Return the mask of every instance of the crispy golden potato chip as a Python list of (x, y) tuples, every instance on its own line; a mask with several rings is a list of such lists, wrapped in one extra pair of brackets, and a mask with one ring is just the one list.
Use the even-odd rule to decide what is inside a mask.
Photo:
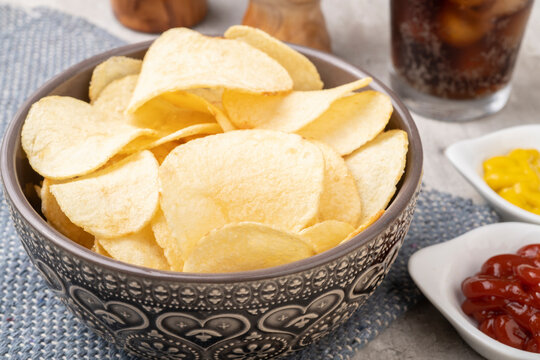
[(244, 42), (264, 52), (274, 59), (279, 63), (287, 70), (293, 81), (293, 89), (302, 91), (309, 90), (319, 90), (324, 87), (319, 74), (315, 66), (303, 55), (287, 45), (263, 31), (252, 27), (241, 25), (234, 25), (227, 30), (224, 34), (225, 38), (234, 39)]
[(42, 186), (35, 185), (33, 186), (34, 190), (36, 196), (37, 194), (38, 199), (41, 200), (41, 196)]
[(200, 135), (209, 135), (221, 133), (222, 129), (220, 125), (216, 123), (206, 123), (200, 124), (192, 125), (174, 132), (155, 141), (151, 144), (151, 148), (161, 145), (168, 142), (177, 140), (193, 136)]
[(183, 108), (210, 114), (215, 117), (215, 119), (224, 131), (230, 131), (236, 129), (224, 112), (221, 103), (214, 102), (208, 92), (198, 91), (204, 89), (194, 89), (196, 90), (171, 92), (162, 94), (161, 98), (181, 108)]
[(41, 99), (32, 106), (23, 126), (21, 138), (23, 148), (33, 169), (46, 178), (55, 179), (65, 179), (86, 174), (98, 168), (104, 164), (132, 140), (142, 135), (149, 135), (155, 132), (149, 129), (143, 129), (127, 124), (119, 117), (103, 113), (85, 102), (69, 97), (50, 96)]
[(128, 157), (110, 166), (88, 175), (66, 182), (50, 185), (50, 191), (55, 197), (66, 216), (75, 224), (81, 227), (86, 231), (100, 238), (113, 238), (136, 232), (141, 229), (150, 222), (158, 208), (159, 189), (158, 176), (158, 163), (150, 151), (144, 151)]
[(80, 227), (72, 223), (68, 217), (63, 213), (55, 198), (51, 193), (49, 188), (50, 184), (50, 179), (44, 179), (40, 192), (41, 204), (42, 213), (50, 224), (57, 230), (65, 236), (85, 247), (90, 248), (94, 245), (94, 236), (86, 232)]
[[(161, 98), (156, 98), (150, 101), (133, 114), (126, 114), (125, 111), (137, 83), (138, 75), (130, 75), (112, 82), (104, 89), (93, 105), (97, 108), (104, 112), (111, 113), (115, 113), (123, 117), (126, 122), (137, 127), (153, 129), (157, 133), (152, 136), (156, 139), (167, 137), (174, 133), (194, 125), (207, 124), (212, 124), (212, 128), (216, 128), (220, 130), (216, 123), (214, 115), (209, 113), (205, 108), (200, 111), (196, 111), (186, 108), (183, 109)], [(155, 146), (167, 141), (162, 141)]]
[(97, 66), (93, 71), (92, 76), (90, 81), (89, 94), (90, 101), (93, 102), (97, 99), (101, 92), (108, 84), (117, 79), (119, 79), (128, 75), (137, 74), (140, 72), (142, 65), (142, 61), (140, 60), (122, 56), (113, 56)]
[(171, 270), (180, 272), (183, 271), (184, 262), (183, 261), (183, 255), (181, 251), (179, 241), (174, 236), (168, 225), (161, 209), (160, 208), (151, 223), (151, 227), (158, 245), (163, 249), (164, 255), (170, 266)]
[(408, 147), (408, 142), (407, 133), (401, 130), (390, 130), (380, 134), (374, 139), (346, 157), (345, 161), (355, 179), (360, 196), (362, 205), (362, 215), (359, 223), (365, 222), (379, 211), (385, 209), (396, 191), (396, 186), (404, 172)]
[[(129, 75), (112, 81), (104, 87), (97, 98), (93, 102), (93, 106), (105, 112), (111, 112), (123, 115), (128, 105), (136, 85), (139, 75), (135, 74), (133, 75)], [(126, 122), (135, 122), (138, 120), (133, 117), (126, 117)], [(172, 106), (169, 110), (175, 110)]]
[(164, 255), (163, 250), (156, 242), (154, 235), (150, 226), (146, 226), (142, 229), (135, 233), (111, 239), (107, 238), (97, 238), (97, 241), (110, 256), (115, 259), (121, 261), (131, 264), (161, 270), (171, 270), (171, 269)]
[(136, 139), (124, 147), (121, 151), (121, 153), (128, 154), (148, 149), (151, 150), (154, 148), (169, 142), (198, 135), (207, 135), (221, 133), (222, 129), (218, 123), (206, 123), (204, 124), (199, 124), (186, 127), (163, 137), (141, 137)]
[(161, 188), (161, 207), (175, 237), (180, 240), (182, 253), (188, 256), (199, 239), (212, 230), (234, 222), (251, 221), (269, 224), (289, 231), (298, 231), (316, 221), (323, 186), (324, 164), (322, 154), (316, 146), (296, 135), (264, 130), (245, 130), (213, 135), (191, 141), (174, 149), (160, 166), (159, 173)]
[(229, 131), (236, 130), (236, 127), (231, 123), (226, 114), (222, 102), (222, 96), (225, 89), (216, 89), (201, 88), (197, 89), (192, 89), (187, 92), (197, 96), (201, 97), (212, 105), (212, 106), (208, 108), (208, 111), (215, 116), (216, 120), (220, 125), (224, 132)]
[(225, 90), (221, 88), (198, 88), (196, 89), (187, 90), (186, 92), (201, 97), (212, 105), (221, 106), (223, 91)]
[(316, 224), (301, 231), (299, 234), (304, 240), (310, 243), (317, 254), (321, 253), (334, 247), (341, 243), (349, 234), (356, 229), (351, 224), (335, 220), (328, 220)]
[(210, 232), (197, 243), (193, 251), (187, 258), (184, 265), (184, 271), (188, 272), (211, 273), (222, 273), (253, 270), (272, 267), (300, 260), (314, 255), (313, 248), (298, 235), (274, 228), (264, 224), (249, 222), (230, 224)]
[(227, 90), (223, 93), (223, 105), (233, 125), (241, 129), (259, 128), (289, 132), (296, 132), (315, 120), (331, 107), (333, 102), (357, 89), (367, 86), (372, 78), (365, 78), (334, 88), (315, 91), (294, 91), (287, 94), (270, 95), (262, 94), (252, 94), (239, 91)]
[(344, 243), (349, 240), (353, 238), (362, 232), (370, 226), (376, 221), (384, 214), (385, 210), (380, 210), (372, 216), (372, 217), (368, 219), (349, 234), (348, 235), (344, 240), (342, 240), (340, 244)]
[(327, 111), (314, 121), (298, 131), (297, 133), (307, 138), (315, 139), (323, 142), (331, 146), (342, 156), (350, 153), (374, 138), (378, 134), (384, 130), (391, 116), (393, 109), (390, 97), (382, 93), (368, 90), (336, 100)]
[(337, 220), (351, 224), (356, 227), (361, 215), (361, 202), (354, 179), (345, 162), (341, 156), (328, 146), (320, 142), (314, 142), (322, 152), (325, 164), (324, 187), (321, 197), (319, 216), (319, 221), (332, 220)]
[(160, 165), (161, 164), (169, 153), (175, 148), (184, 143), (181, 141), (170, 141), (172, 142), (167, 142), (159, 146), (158, 146), (151, 149), (150, 150)]
[(124, 117), (125, 122), (143, 128), (149, 128), (155, 130), (155, 135), (139, 137), (124, 147), (121, 152), (127, 154), (153, 148), (165, 143), (187, 137), (200, 134), (213, 134), (222, 132), (221, 127), (215, 121), (214, 115), (208, 112), (206, 107), (201, 108), (202, 112), (197, 110), (183, 109), (161, 98), (156, 98), (150, 101), (133, 114), (125, 114), (124, 112), (128, 104), (137, 82), (138, 75), (131, 75), (114, 81), (105, 88), (94, 103), (95, 107), (105, 112), (112, 112)]
[(107, 257), (111, 257), (111, 256), (101, 245), (98, 240), (94, 239), (94, 243), (91, 249), (93, 251), (99, 254)]
[[(100, 169), (104, 169), (116, 164), (125, 159), (132, 154), (124, 154), (121, 152), (120, 152), (109, 160), (106, 164), (101, 167)], [(60, 182), (62, 181), (58, 181), (56, 182)]]
[(264, 53), (240, 41), (204, 36), (192, 30), (184, 28), (176, 28), (164, 32), (150, 47), (145, 56), (138, 83), (128, 108), (131, 113), (149, 100), (166, 92), (199, 88), (226, 88), (258, 93), (272, 93), (292, 90), (292, 80), (286, 70), (276, 61)]

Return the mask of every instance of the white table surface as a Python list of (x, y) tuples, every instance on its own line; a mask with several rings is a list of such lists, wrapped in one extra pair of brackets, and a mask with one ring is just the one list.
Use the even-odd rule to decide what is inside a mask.
[[(540, 123), (540, 6), (537, 2), (534, 6), (513, 78), (513, 90), (508, 105), (498, 114), (466, 123), (444, 123), (412, 114), (420, 131), (425, 153), (424, 183), (427, 187), (474, 199), (477, 203), (483, 201), (472, 187), (466, 183), (442, 154), (446, 147), (457, 141), (477, 136), (499, 129), (515, 125)], [(389, 27), (389, 0), (322, 0), (322, 5), (332, 42), (333, 53), (351, 63), (366, 69), (386, 83), (388, 79), (390, 32)], [(462, 341), (444, 318), (427, 301), (423, 302), (395, 322), (366, 347), (357, 353), (356, 359), (476, 359), (481, 358)], [(30, 12), (34, 6), (48, 6), (86, 19), (127, 42), (139, 42), (156, 36), (131, 31), (119, 24), (114, 17), (108, 0), (0, 0), (0, 3), (9, 3), (27, 8)], [(204, 21), (194, 29), (211, 33), (223, 32), (228, 26), (240, 23), (248, 0), (209, 0), (209, 12)]]

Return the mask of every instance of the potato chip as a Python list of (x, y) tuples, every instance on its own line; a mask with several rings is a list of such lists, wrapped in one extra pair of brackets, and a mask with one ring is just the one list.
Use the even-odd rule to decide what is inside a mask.
[(298, 131), (297, 133), (307, 138), (312, 138), (323, 142), (331, 146), (341, 155), (347, 155), (371, 140), (378, 134), (384, 130), (391, 116), (393, 109), (390, 97), (388, 95), (374, 91), (363, 91), (363, 92), (336, 100), (327, 111), (314, 121)]
[(192, 30), (184, 28), (176, 28), (164, 32), (150, 47), (145, 56), (138, 83), (129, 106), (129, 111), (133, 112), (149, 100), (166, 92), (199, 88), (226, 88), (258, 93), (272, 93), (292, 90), (292, 80), (286, 70), (276, 61), (264, 53), (240, 41), (204, 36)]
[(156, 98), (150, 101), (133, 114), (124, 113), (137, 82), (138, 75), (131, 75), (114, 81), (105, 88), (94, 103), (95, 107), (105, 112), (111, 112), (123, 117), (126, 122), (137, 127), (155, 129), (155, 135), (139, 137), (123, 148), (121, 153), (131, 153), (155, 147), (168, 142), (199, 134), (213, 134), (222, 132), (221, 127), (215, 121), (214, 115), (209, 113), (206, 107), (200, 108), (204, 112), (181, 108), (161, 98)]
[(350, 224), (345, 222), (334, 220), (328, 220), (316, 224), (301, 231), (299, 235), (306, 241), (310, 243), (317, 254), (321, 253), (334, 247), (341, 243), (349, 234), (356, 229)]
[(236, 129), (225, 114), (221, 104), (212, 99), (208, 92), (198, 91), (203, 89), (196, 89), (194, 90), (165, 93), (160, 97), (179, 107), (210, 114), (215, 117), (215, 119), (224, 131), (230, 131)]
[(357, 89), (367, 86), (372, 78), (364, 78), (335, 88), (315, 91), (296, 91), (286, 94), (271, 95), (259, 94), (251, 94), (239, 91), (226, 90), (223, 95), (223, 105), (233, 125), (241, 129), (259, 128), (289, 132), (296, 132), (322, 115), (336, 100)]
[(349, 240), (355, 237), (359, 234), (365, 230), (381, 217), (384, 214), (385, 210), (381, 210), (376, 213), (370, 218), (363, 223), (353, 231), (343, 240), (342, 240), (340, 244), (344, 243)]
[(64, 179), (86, 174), (98, 168), (104, 164), (132, 140), (140, 136), (154, 134), (152, 130), (139, 128), (126, 123), (119, 117), (103, 113), (84, 102), (70, 97), (50, 96), (41, 99), (32, 106), (23, 126), (21, 138), (23, 148), (33, 169), (46, 178), (55, 179)]
[(154, 218), (152, 219), (151, 226), (157, 244), (163, 249), (165, 257), (172, 271), (182, 271), (184, 266), (183, 255), (180, 249), (180, 245), (178, 241), (174, 236), (168, 225), (161, 209), (160, 208)]
[(161, 164), (169, 153), (175, 148), (184, 143), (181, 141), (170, 141), (172, 142), (167, 142), (159, 146), (158, 146), (151, 149), (150, 150), (160, 165)]
[(197, 135), (210, 135), (220, 133), (223, 131), (220, 125), (216, 123), (205, 123), (203, 124), (198, 124), (186, 127), (161, 138), (153, 142), (150, 147), (152, 148), (168, 142), (177, 140)]
[[(224, 131), (231, 131), (236, 129), (225, 114), (225, 111), (222, 104), (222, 95), (225, 89), (209, 88), (200, 88), (196, 89), (192, 89), (185, 92), (196, 96), (202, 98), (206, 103), (206, 107), (207, 111), (215, 116), (216, 120), (220, 125)], [(187, 103), (189, 104), (183, 104), (189, 108), (194, 105)], [(201, 100), (195, 100), (196, 102), (201, 103)], [(210, 104), (211, 106), (207, 105)]]
[(105, 238), (119, 237), (127, 234), (137, 232), (150, 222), (158, 208), (159, 189), (158, 178), (158, 164), (151, 152), (144, 151), (126, 158), (108, 167), (83, 177), (67, 182), (50, 185), (50, 191), (55, 197), (62, 210), (71, 221), (96, 237)]
[(33, 188), (34, 188), (34, 192), (38, 199), (41, 200), (41, 196), (42, 186), (34, 185)]
[(185, 91), (187, 92), (202, 98), (211, 104), (219, 106), (221, 105), (222, 97), (224, 89), (220, 88), (196, 88), (198, 89), (193, 89)]
[(148, 128), (156, 131), (155, 138), (160, 138), (168, 136), (173, 133), (193, 125), (206, 124), (213, 124), (212, 128), (216, 128), (214, 115), (209, 113), (206, 108), (200, 109), (203, 111), (195, 111), (188, 109), (183, 109), (161, 98), (157, 98), (150, 101), (133, 114), (124, 114), (137, 82), (138, 75), (131, 75), (112, 82), (104, 89), (93, 105), (97, 108), (104, 112), (117, 114), (124, 117), (125, 121), (130, 124), (142, 128)]
[[(93, 106), (105, 112), (111, 112), (123, 115), (128, 105), (134, 90), (136, 86), (139, 75), (135, 74), (133, 75), (129, 75), (112, 81), (104, 87), (97, 98), (93, 102)], [(125, 119), (128, 122), (133, 122), (137, 119), (129, 117)], [(171, 107), (171, 111), (175, 108)]]
[(379, 211), (385, 209), (396, 191), (396, 186), (404, 172), (408, 145), (407, 133), (401, 130), (391, 130), (380, 134), (374, 139), (346, 157), (345, 161), (355, 179), (360, 196), (362, 205), (362, 215), (359, 223), (365, 222)]
[(50, 184), (50, 179), (44, 179), (40, 192), (41, 204), (42, 213), (50, 224), (57, 230), (65, 236), (85, 247), (90, 248), (94, 245), (94, 236), (86, 232), (80, 227), (72, 223), (68, 217), (63, 213), (55, 198), (51, 193), (49, 188)]
[(153, 148), (169, 142), (197, 135), (207, 135), (220, 133), (223, 131), (218, 123), (207, 123), (205, 124), (199, 124), (186, 127), (162, 137), (141, 137), (136, 139), (127, 145), (122, 149), (121, 153), (131, 153), (148, 149), (153, 149)]
[(228, 225), (212, 231), (198, 242), (193, 251), (186, 260), (184, 266), (184, 271), (188, 272), (211, 273), (222, 273), (253, 270), (272, 267), (303, 259), (314, 255), (313, 248), (298, 235), (274, 228), (264, 224), (249, 222), (243, 222)]
[(91, 102), (95, 101), (106, 86), (113, 81), (128, 75), (137, 74), (140, 72), (142, 65), (142, 61), (140, 60), (122, 56), (113, 56), (94, 68), (90, 82), (89, 97)]
[(287, 70), (293, 81), (293, 90), (319, 90), (323, 88), (323, 84), (316, 68), (306, 57), (287, 45), (263, 31), (252, 27), (241, 25), (236, 25), (229, 28), (224, 34), (225, 38), (234, 39), (244, 42), (264, 52), (278, 62)]
[(101, 245), (98, 240), (94, 239), (94, 243), (91, 249), (93, 251), (99, 254), (107, 257), (111, 257), (111, 256)]
[(319, 209), (319, 204), (323, 186), (324, 162), (320, 150), (314, 145), (296, 135), (264, 130), (245, 130), (213, 135), (191, 141), (174, 149), (167, 157), (160, 167), (159, 174), (161, 185), (161, 207), (175, 237), (179, 239), (182, 251), (187, 257), (198, 240), (210, 231), (230, 223), (245, 221), (251, 221), (270, 224), (288, 231), (299, 231), (315, 222)]
[(135, 233), (111, 239), (107, 238), (97, 238), (97, 241), (110, 256), (115, 259), (121, 261), (131, 264), (161, 270), (171, 270), (171, 269), (163, 253), (163, 249), (156, 243), (152, 230), (150, 226), (146, 226), (142, 229)]
[(321, 197), (319, 216), (319, 221), (332, 220), (337, 220), (351, 224), (356, 227), (361, 215), (361, 202), (354, 179), (343, 159), (330, 147), (320, 142), (314, 142), (322, 152), (325, 164), (324, 187)]

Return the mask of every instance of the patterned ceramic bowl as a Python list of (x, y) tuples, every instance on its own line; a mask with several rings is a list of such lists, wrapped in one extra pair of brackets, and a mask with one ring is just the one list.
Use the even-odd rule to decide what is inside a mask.
[[(96, 65), (113, 55), (124, 55), (142, 58), (150, 42), (124, 46), (96, 56), (68, 69), (47, 83), (25, 102), (7, 129), (2, 147), (0, 163), (4, 189), (15, 227), (30, 258), (49, 286), (73, 313), (103, 338), (143, 358), (178, 359), (266, 359), (286, 354), (304, 347), (331, 332), (363, 304), (381, 282), (397, 255), (412, 218), (422, 173), (422, 148), (418, 132), (408, 111), (392, 92), (375, 79), (370, 88), (389, 94), (392, 98), (395, 110), (387, 128), (402, 128), (408, 133), (410, 144), (405, 175), (399, 185), (399, 190), (385, 213), (377, 222), (352, 240), (317, 256), (274, 268), (246, 272), (214, 275), (166, 272), (133, 266), (98, 255), (74, 243), (50, 227), (39, 213), (39, 203), (26, 190), (39, 181), (39, 177), (30, 167), (21, 148), (20, 139), (21, 128), (30, 106), (39, 99), (50, 94), (67, 95), (86, 100), (91, 72)], [(310, 58), (319, 70), (326, 86), (331, 87), (369, 75), (330, 55), (305, 48), (296, 48)]]

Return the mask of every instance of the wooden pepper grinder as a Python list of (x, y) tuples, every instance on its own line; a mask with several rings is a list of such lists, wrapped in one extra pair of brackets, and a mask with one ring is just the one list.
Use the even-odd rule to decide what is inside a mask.
[(207, 12), (207, 4), (206, 0), (111, 0), (112, 9), (118, 21), (128, 28), (138, 31), (150, 33), (159, 33), (174, 27), (190, 27), (201, 21), (205, 16)]
[(250, 0), (248, 7), (243, 19), (243, 24), (258, 28), (283, 41), (289, 42), (314, 48), (328, 52), (331, 52), (330, 40), (326, 26), (325, 20), (320, 5), (320, 0)]

